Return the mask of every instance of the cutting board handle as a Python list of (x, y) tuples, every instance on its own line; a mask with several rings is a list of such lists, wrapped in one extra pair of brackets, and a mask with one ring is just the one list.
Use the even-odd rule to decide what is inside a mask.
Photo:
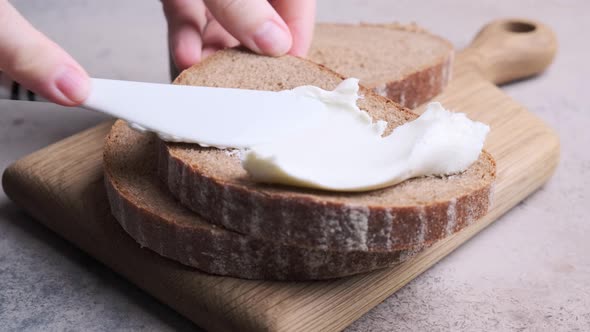
[(548, 26), (532, 20), (524, 19), (501, 19), (491, 22), (482, 28), (469, 46), (457, 55), (464, 61), (473, 65), (481, 72), (484, 77), (497, 84), (501, 84), (531, 76), (542, 72), (552, 61), (557, 51), (557, 40), (555, 34)]

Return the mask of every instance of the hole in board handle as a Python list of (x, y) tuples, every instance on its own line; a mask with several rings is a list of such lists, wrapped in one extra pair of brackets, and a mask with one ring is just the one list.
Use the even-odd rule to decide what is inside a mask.
[(536, 26), (534, 24), (518, 21), (509, 21), (505, 23), (505, 29), (510, 32), (517, 33), (528, 33), (533, 31), (536, 30)]

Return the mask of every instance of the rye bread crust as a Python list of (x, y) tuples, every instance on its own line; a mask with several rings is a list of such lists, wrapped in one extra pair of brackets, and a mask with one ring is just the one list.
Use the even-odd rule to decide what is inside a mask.
[(328, 251), (300, 246), (278, 244), (271, 241), (260, 240), (243, 235), (206, 222), (200, 217), (182, 206), (172, 198), (170, 194), (156, 178), (156, 139), (150, 135), (135, 132), (122, 121), (117, 121), (106, 140), (104, 151), (104, 164), (105, 182), (112, 213), (126, 232), (142, 246), (150, 249), (161, 255), (209, 273), (250, 279), (303, 280), (328, 279), (356, 274), (394, 265), (414, 255), (419, 249), (382, 252), (351, 251), (347, 252)]
[(451, 70), (454, 57), (453, 52), (448, 55), (450, 56), (433, 66), (419, 70), (399, 80), (386, 82), (374, 87), (369, 87), (376, 93), (399, 103), (404, 106), (412, 109), (430, 100), (443, 91), (451, 77)]
[[(450, 42), (414, 24), (370, 24), (366, 23), (356, 24), (321, 23), (316, 25), (314, 39), (308, 56), (310, 60), (326, 66), (346, 76), (353, 76), (361, 79), (361, 84), (378, 94), (386, 97), (406, 107), (413, 108), (430, 100), (444, 90), (451, 78), (451, 70), (454, 58), (454, 48)], [(386, 78), (376, 76), (367, 69), (371, 68), (378, 69), (385, 64), (395, 68), (400, 71)], [(416, 40), (418, 37), (428, 44), (417, 49), (412, 55), (404, 48), (409, 45), (403, 40)], [(374, 46), (371, 40), (361, 41), (361, 45), (350, 45), (353, 40), (362, 38), (369, 39), (374, 31), (381, 31), (381, 42)], [(383, 64), (375, 64), (375, 48), (390, 44), (392, 48), (385, 51), (389, 54), (382, 56)], [(343, 62), (342, 58), (353, 53), (358, 59)], [(400, 58), (411, 62), (399, 64)], [(343, 37), (339, 38), (332, 38), (334, 33)], [(351, 33), (359, 34), (351, 37)], [(382, 68), (385, 72), (388, 68)], [(391, 33), (388, 37), (387, 32)]]
[[(211, 222), (252, 237), (287, 244), (340, 251), (392, 251), (424, 246), (459, 231), (488, 212), (492, 199), (492, 184), (495, 178), (495, 161), (485, 150), (476, 162), (464, 173), (447, 177), (426, 177), (409, 180), (392, 187), (365, 193), (346, 194), (253, 183), (241, 167), (238, 157), (225, 151), (188, 144), (160, 142), (158, 173), (171, 192), (184, 205)], [(227, 50), (218, 53), (201, 64), (183, 72), (174, 83), (257, 89), (280, 90), (306, 84), (311, 84), (330, 89), (342, 80), (341, 76), (324, 67), (294, 57), (266, 58), (234, 50)], [(370, 113), (375, 119), (383, 119), (390, 124), (389, 130), (417, 116), (389, 100), (362, 88), (363, 99), (359, 100), (359, 106)]]
[[(244, 183), (243, 179), (232, 180), (210, 177), (199, 167), (175, 156), (165, 143), (160, 143), (159, 175), (174, 196), (184, 205), (211, 222), (253, 237), (289, 244), (296, 244), (325, 249), (351, 251), (361, 250), (383, 252), (407, 249), (425, 246), (461, 230), (487, 213), (491, 205), (493, 192), (491, 182), (465, 194), (446, 200), (411, 206), (403, 206), (375, 204), (371, 205), (339, 202), (323, 199), (323, 192), (277, 186), (273, 188), (265, 184)], [(478, 163), (493, 163), (491, 156), (484, 152)]]

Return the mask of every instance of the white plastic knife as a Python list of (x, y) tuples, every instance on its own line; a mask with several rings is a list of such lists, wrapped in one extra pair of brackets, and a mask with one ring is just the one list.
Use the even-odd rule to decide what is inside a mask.
[[(81, 106), (88, 109), (108, 114), (125, 120), (137, 129), (143, 129), (155, 132), (167, 140), (197, 143), (204, 146), (243, 148), (266, 142), (304, 129), (314, 123), (309, 119), (324, 113), (317, 111), (325, 108), (324, 104), (316, 99), (295, 94), (288, 90), (279, 92), (222, 88), (200, 87), (91, 78), (91, 93)], [(33, 93), (24, 89), (4, 74), (0, 79), (0, 99), (27, 100), (41, 99)]]

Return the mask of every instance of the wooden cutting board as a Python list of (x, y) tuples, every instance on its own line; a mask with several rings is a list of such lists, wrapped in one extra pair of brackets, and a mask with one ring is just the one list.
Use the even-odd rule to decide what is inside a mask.
[(3, 177), (3, 185), (7, 195), (45, 225), (201, 326), (210, 330), (329, 331), (341, 330), (491, 223), (544, 183), (553, 173), (559, 159), (559, 142), (556, 134), (540, 120), (493, 85), (519, 79), (541, 72), (551, 61), (556, 50), (555, 36), (548, 28), (539, 23), (520, 20), (503, 20), (486, 26), (467, 49), (458, 54), (450, 86), (437, 99), (450, 109), (467, 113), (471, 118), (490, 124), (492, 129), (485, 146), (497, 160), (498, 174), (495, 190), (495, 202), (489, 214), (463, 231), (437, 243), (414, 258), (396, 267), (338, 280), (315, 282), (280, 282), (254, 281), (208, 275), (161, 257), (146, 249), (141, 249), (119, 226), (110, 214), (102, 179), (102, 143), (112, 123), (104, 123), (38, 151), (18, 161), (7, 169)]

